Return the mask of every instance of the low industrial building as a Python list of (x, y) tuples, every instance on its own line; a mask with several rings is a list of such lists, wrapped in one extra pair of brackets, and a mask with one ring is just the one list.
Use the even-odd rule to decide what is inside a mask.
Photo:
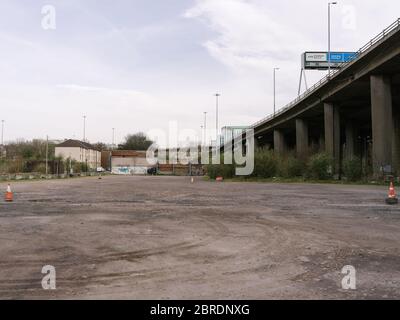
[(146, 151), (122, 150), (114, 150), (110, 151), (102, 151), (102, 167), (110, 171), (114, 174), (123, 175), (136, 175), (147, 174), (148, 169), (155, 166), (156, 161), (147, 160)]

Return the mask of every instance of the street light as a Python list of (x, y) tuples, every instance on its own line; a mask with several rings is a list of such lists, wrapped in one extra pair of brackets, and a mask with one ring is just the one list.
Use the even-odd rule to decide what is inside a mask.
[(84, 124), (83, 129), (83, 140), (85, 143), (86, 137), (86, 115), (83, 116), (84, 123), (83, 126)]
[(219, 97), (222, 96), (218, 93), (215, 94), (216, 100), (216, 144), (218, 139), (219, 123), (218, 119), (219, 117)]
[(46, 139), (46, 154), (45, 167), (46, 177), (48, 174), (48, 161), (49, 145), (49, 139), (47, 134)]
[(331, 72), (331, 5), (335, 5), (338, 3), (336, 2), (329, 2), (328, 5), (328, 76), (330, 76)]
[(204, 112), (204, 144), (207, 145), (207, 112)]
[(2, 124), (1, 137), (1, 146), (5, 145), (4, 144), (4, 124), (5, 120), (1, 120)]
[(115, 128), (112, 128), (112, 149), (116, 148), (115, 147)]
[(274, 104), (274, 117), (276, 113), (276, 71), (281, 69), (279, 68), (274, 68), (273, 71), (273, 88)]

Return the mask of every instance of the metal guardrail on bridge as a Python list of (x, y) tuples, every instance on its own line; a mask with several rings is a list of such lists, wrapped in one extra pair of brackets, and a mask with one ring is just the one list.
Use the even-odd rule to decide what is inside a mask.
[(270, 120), (282, 114), (291, 108), (299, 102), (303, 100), (324, 85), (329, 82), (332, 76), (343, 71), (347, 67), (360, 60), (366, 53), (370, 51), (373, 46), (384, 41), (388, 37), (400, 30), (400, 18), (397, 20), (362, 47), (356, 52), (356, 58), (348, 62), (344, 62), (340, 64), (338, 70), (331, 70), (331, 72), (294, 100), (281, 109), (277, 112), (257, 122), (250, 127), (255, 128), (259, 125), (265, 123)]

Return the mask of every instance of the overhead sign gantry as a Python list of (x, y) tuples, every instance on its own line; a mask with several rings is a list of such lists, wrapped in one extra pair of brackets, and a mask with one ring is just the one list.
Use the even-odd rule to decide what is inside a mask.
[(338, 69), (342, 63), (349, 62), (353, 60), (357, 57), (357, 53), (353, 52), (331, 52), (329, 60), (329, 52), (306, 52), (302, 54), (302, 68), (305, 70), (329, 70), (329, 61), (330, 63), (330, 69)]

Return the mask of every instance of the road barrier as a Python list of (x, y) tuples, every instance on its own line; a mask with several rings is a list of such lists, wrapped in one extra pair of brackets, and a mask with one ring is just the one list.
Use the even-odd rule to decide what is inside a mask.
[[(73, 174), (72, 176), (68, 174), (59, 174), (49, 175), (38, 173), (28, 173), (6, 174), (0, 174), (0, 182), (4, 181), (35, 180), (39, 180), (43, 179), (44, 180), (61, 179), (65, 179), (77, 177), (94, 177), (99, 176), (99, 173), (93, 172), (89, 172), (91, 173), (83, 173)], [(102, 175), (106, 175), (106, 173), (102, 173)]]

